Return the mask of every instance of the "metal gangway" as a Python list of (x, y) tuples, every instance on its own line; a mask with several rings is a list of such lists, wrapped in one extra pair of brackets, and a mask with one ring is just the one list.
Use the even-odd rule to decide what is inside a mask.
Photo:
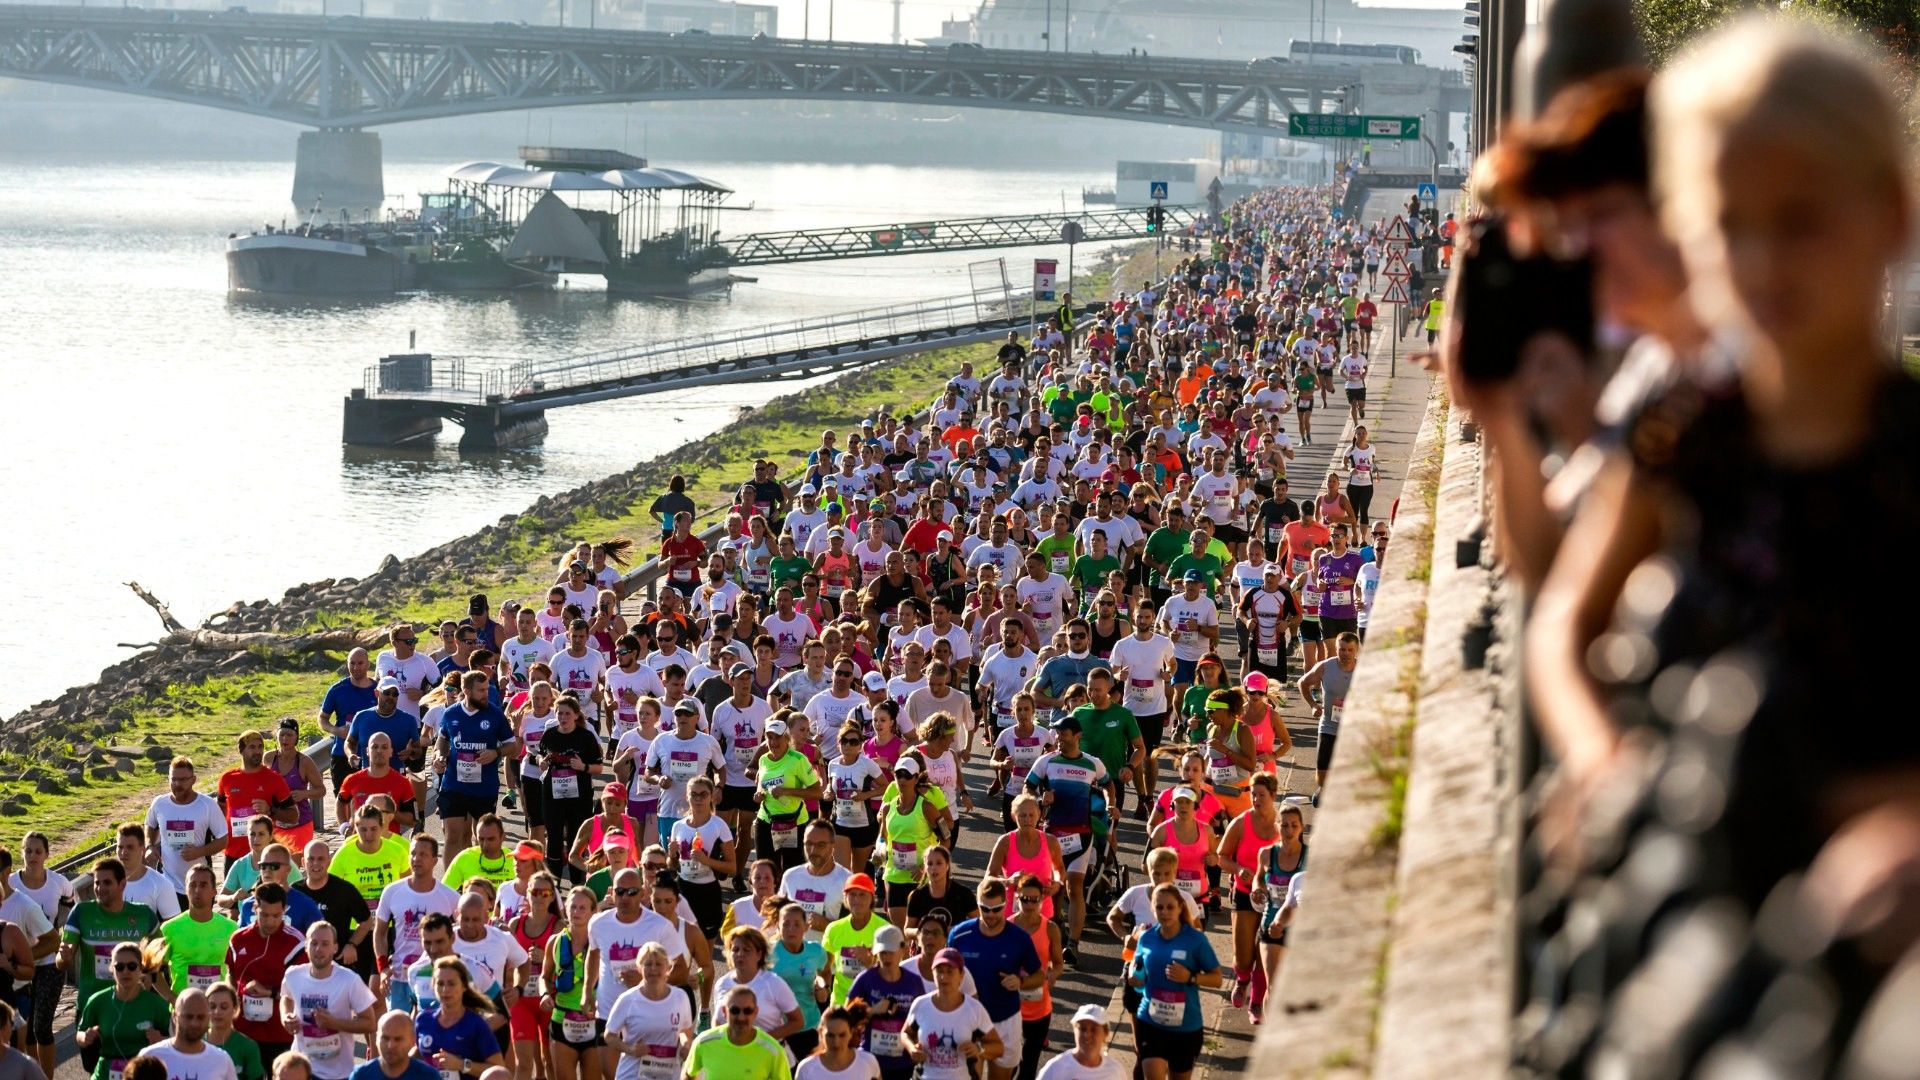
[[(528, 440), (528, 432), (545, 433), (544, 413), (549, 409), (701, 385), (814, 377), (932, 348), (989, 341), (1015, 329), (1024, 331), (1034, 316), (1032, 293), (1012, 289), (1003, 259), (969, 265), (972, 290), (968, 295), (884, 306), (740, 330), (552, 358), (529, 359), (411, 354), (388, 356), (365, 369), (362, 383), (346, 398), (345, 442), (390, 446), (436, 432), (441, 418), (463, 426), (462, 447), (487, 448)], [(1054, 302), (1042, 301), (1049, 314)]]
[[(1149, 225), (1149, 206), (1132, 206), (1099, 210), (947, 219), (885, 225), (857, 225), (828, 228), (759, 233), (724, 242), (736, 267), (864, 257), (1055, 244), (1063, 242), (1063, 228), (1071, 222), (1080, 228), (1074, 243), (1147, 238), (1157, 234)], [(1205, 213), (1205, 207), (1190, 205), (1163, 205), (1164, 217), (1159, 233), (1184, 231)]]

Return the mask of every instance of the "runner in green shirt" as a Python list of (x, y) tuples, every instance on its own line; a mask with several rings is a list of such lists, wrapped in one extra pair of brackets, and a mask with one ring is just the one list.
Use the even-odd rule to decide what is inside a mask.
[(76, 1000), (84, 1002), (114, 984), (113, 947), (127, 941), (137, 946), (156, 934), (160, 922), (151, 907), (123, 901), (124, 879), (117, 860), (108, 859), (94, 867), (95, 900), (80, 903), (71, 912), (61, 934), (60, 965), (75, 974), (78, 994)]
[(783, 532), (779, 540), (778, 554), (771, 560), (769, 566), (770, 590), (775, 591), (783, 587), (791, 588), (798, 595), (804, 576), (812, 569), (812, 562), (796, 551), (792, 534)]
[(801, 827), (809, 821), (806, 800), (819, 798), (822, 791), (821, 778), (809, 760), (791, 746), (791, 734), (785, 721), (775, 719), (767, 722), (764, 731), (764, 747), (755, 762), (756, 801), (760, 803), (755, 824), (755, 846), (759, 851), (770, 852), (783, 870), (799, 861)]
[(1109, 574), (1120, 569), (1119, 560), (1107, 552), (1105, 534), (1097, 529), (1090, 534), (1091, 552), (1075, 559), (1072, 565), (1071, 578), (1081, 597), (1081, 608), (1083, 615), (1091, 610), (1093, 600), (1103, 586)]
[(858, 873), (851, 876), (842, 887), (848, 915), (827, 924), (821, 943), (834, 967), (834, 978), (830, 1002), (833, 1006), (845, 1004), (854, 978), (875, 963), (872, 951), (874, 938), (880, 927), (891, 924), (875, 910), (874, 883), (867, 874)]
[(224, 1051), (233, 1063), (238, 1080), (264, 1080), (266, 1073), (258, 1043), (233, 1029), (233, 1021), (239, 1010), (238, 997), (228, 988), (209, 995), (212, 1022), (205, 1040)]
[(1208, 551), (1213, 538), (1204, 530), (1195, 530), (1189, 534), (1189, 550), (1170, 562), (1166, 575), (1167, 587), (1173, 589), (1172, 582), (1183, 581), (1188, 571), (1198, 571), (1204, 580), (1209, 596), (1213, 595), (1217, 580), (1224, 567), (1222, 560)]
[[(121, 941), (118, 946), (108, 946), (106, 965), (110, 978), (86, 995), (76, 1023), (76, 1043), (98, 1055), (90, 1080), (119, 1080), (129, 1060), (168, 1035), (171, 1016), (170, 1004), (159, 994), (142, 986), (138, 941)], [(144, 905), (126, 905), (150, 912)], [(117, 949), (120, 957), (116, 962), (111, 955)], [(126, 970), (119, 970), (115, 963), (128, 965)], [(89, 957), (85, 971), (93, 970)]]
[(225, 979), (224, 965), (230, 938), (240, 929), (237, 922), (213, 909), (216, 890), (212, 868), (204, 864), (195, 864), (187, 877), (188, 910), (162, 924), (159, 932), (166, 943), (172, 994), (176, 995), (190, 986), (204, 990)]
[[(1089, 703), (1074, 710), (1071, 715), (1081, 724), (1081, 752), (1102, 761), (1117, 787), (1123, 789), (1132, 778), (1132, 765), (1137, 755), (1144, 754), (1144, 744), (1137, 720), (1112, 692), (1114, 685), (1111, 670), (1101, 666), (1090, 672), (1087, 679)], [(1129, 770), (1123, 777), (1122, 769)]]
[(1055, 511), (1051, 519), (1051, 530), (1046, 538), (1034, 545), (1033, 553), (1043, 556), (1048, 572), (1068, 576), (1073, 566), (1075, 545), (1069, 518), (1065, 511)]
[(1171, 591), (1171, 587), (1166, 582), (1166, 569), (1174, 559), (1185, 553), (1189, 545), (1185, 508), (1174, 505), (1167, 508), (1165, 523), (1150, 534), (1145, 544), (1144, 559), (1161, 572), (1161, 588)]

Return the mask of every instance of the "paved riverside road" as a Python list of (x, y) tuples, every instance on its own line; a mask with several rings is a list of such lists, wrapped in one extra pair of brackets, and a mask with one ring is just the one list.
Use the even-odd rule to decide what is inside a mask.
[[(1376, 518), (1388, 518), (1399, 496), (1408, 458), (1426, 406), (1431, 377), (1403, 357), (1424, 336), (1415, 330), (1399, 343), (1398, 375), (1390, 376), (1390, 330), (1376, 332), (1369, 383), (1369, 425), (1380, 468), (1373, 508)], [(1070, 1045), (1069, 1015), (1081, 1004), (1098, 1003), (1118, 1015), (1122, 976), (1119, 943), (1104, 927), (1104, 908), (1090, 913), (1076, 968), (1067, 968), (1054, 988), (1056, 1004), (1048, 1056)], [(1238, 1076), (1245, 1070), (1255, 1033), (1244, 1010), (1231, 1009), (1225, 992), (1207, 992), (1202, 995), (1208, 1049), (1198, 1068), (1201, 1078)], [(972, 884), (982, 878), (991, 847), (999, 832), (999, 799), (985, 796), (992, 777), (982, 757), (964, 768), (978, 811), (964, 816), (961, 843), (956, 855), (956, 879)], [(1301, 696), (1289, 688), (1283, 712), (1296, 749), (1282, 762), (1281, 780), (1284, 794), (1306, 797), (1314, 793), (1315, 721)], [(1299, 446), (1288, 471), (1294, 498), (1312, 497), (1339, 453), (1344, 453), (1350, 431), (1335, 439), (1327, 426), (1334, 417), (1345, 418), (1345, 402), (1338, 396), (1320, 416), (1323, 427), (1313, 446)], [(72, 1039), (72, 1007), (64, 1007), (58, 1024), (60, 1061), (56, 1080), (79, 1080), (83, 1075)], [(1145, 841), (1143, 825), (1129, 814), (1117, 831), (1122, 852), (1135, 868), (1134, 882), (1145, 880), (1138, 867)], [(1232, 946), (1228, 916), (1224, 912), (1209, 918), (1208, 933), (1222, 962), (1231, 966)], [(1409, 192), (1377, 192), (1367, 210), (1368, 219), (1393, 212)], [(1134, 1049), (1129, 1030), (1123, 1027), (1117, 1031), (1112, 1050), (1131, 1066)], [(1237, 676), (1238, 661), (1231, 629), (1223, 625), (1220, 650)], [(505, 811), (510, 845), (525, 835), (524, 819), (518, 810)], [(1174, 762), (1162, 760), (1162, 786), (1173, 773)], [(630, 617), (640, 614), (639, 600), (628, 600), (625, 613)], [(429, 830), (440, 835), (438, 817), (429, 817)], [(1309, 806), (1307, 843), (1311, 845), (1312, 810)], [(1411, 553), (1396, 551), (1388, 557), (1409, 558)]]

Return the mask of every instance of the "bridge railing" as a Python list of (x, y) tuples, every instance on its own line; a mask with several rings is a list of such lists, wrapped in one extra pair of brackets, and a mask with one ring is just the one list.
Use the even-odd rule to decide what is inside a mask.
[(719, 336), (709, 335), (643, 347), (555, 359), (525, 361), (486, 373), (484, 393), (507, 400), (561, 388), (633, 378), (667, 371), (733, 363), (770, 355), (825, 351), (854, 342), (934, 331), (1009, 315), (1011, 295), (995, 292), (958, 298), (916, 302), (818, 317)]

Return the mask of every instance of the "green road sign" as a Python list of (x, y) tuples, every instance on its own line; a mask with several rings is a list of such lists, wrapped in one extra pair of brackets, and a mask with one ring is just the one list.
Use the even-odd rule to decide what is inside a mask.
[(1421, 118), (1412, 116), (1375, 116), (1321, 113), (1293, 113), (1288, 116), (1289, 136), (1299, 138), (1336, 138), (1413, 140), (1421, 137)]

